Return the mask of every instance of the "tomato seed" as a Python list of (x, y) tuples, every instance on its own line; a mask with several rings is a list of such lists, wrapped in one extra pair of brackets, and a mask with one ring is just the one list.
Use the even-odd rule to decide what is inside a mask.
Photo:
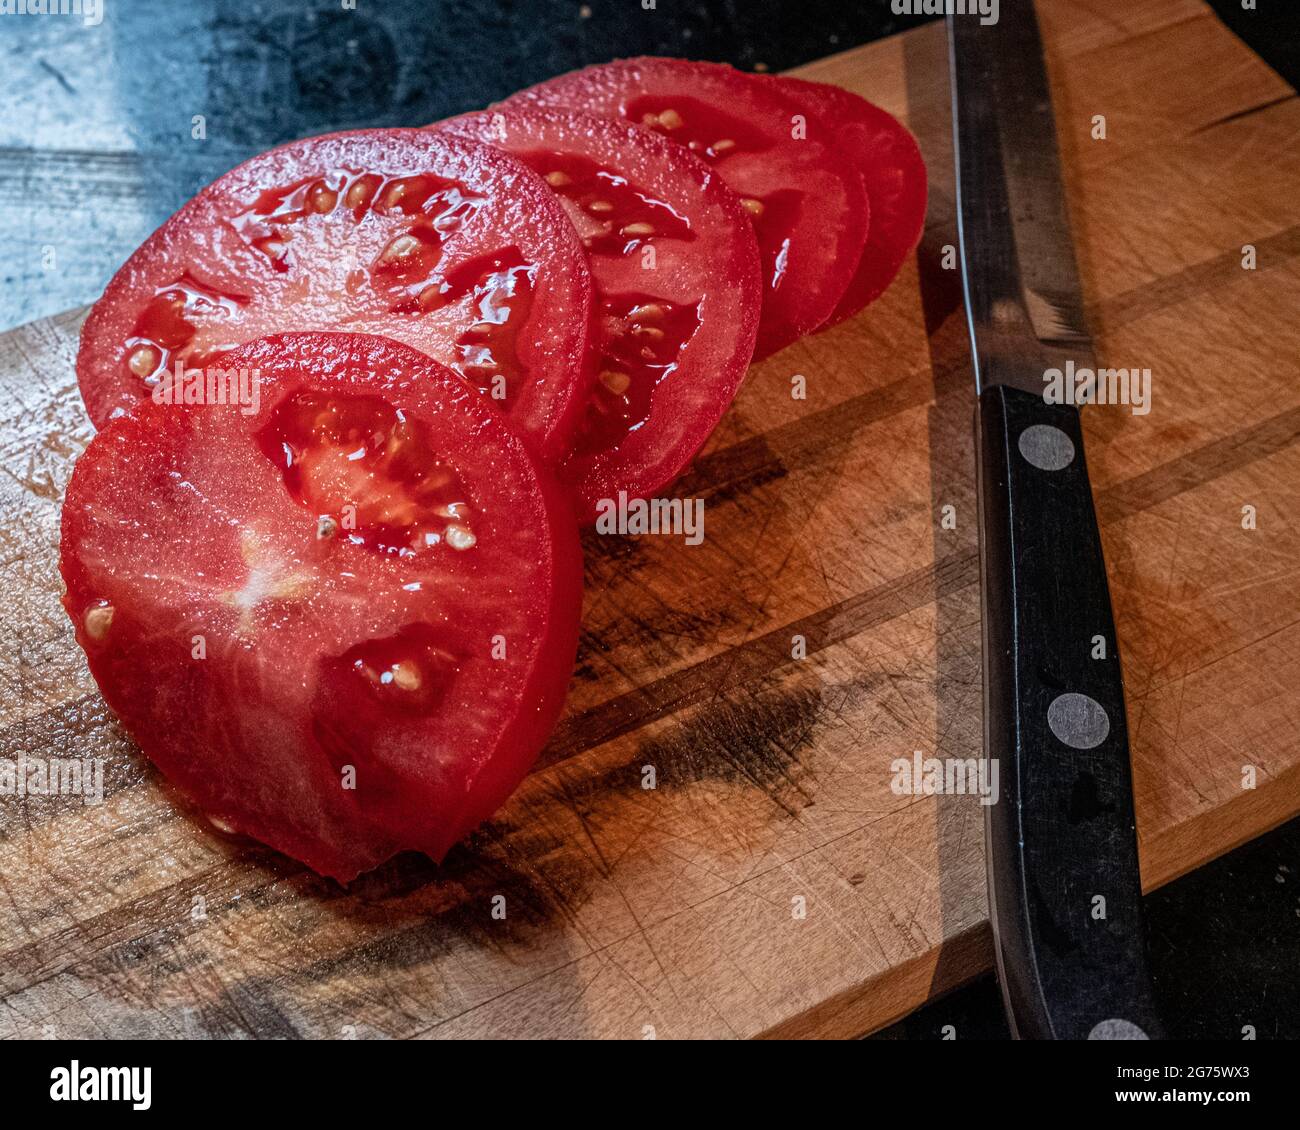
[(403, 234), (392, 240), (381, 254), (380, 261), (387, 263), (392, 262), (410, 255), (416, 251), (420, 245), (419, 240), (408, 234)]
[(370, 177), (364, 177), (355, 182), (349, 187), (345, 196), (345, 204), (350, 208), (355, 209), (363, 207), (370, 203), (378, 187), (378, 178)]
[(607, 370), (599, 374), (600, 381), (613, 395), (624, 395), (631, 383), (629, 375), (619, 371)]
[(414, 691), (420, 689), (423, 681), (418, 667), (409, 660), (400, 660), (390, 668), (392, 681), (398, 688), (407, 691)]
[(115, 610), (112, 604), (100, 604), (87, 609), (83, 618), (85, 629), (90, 638), (96, 641), (101, 641), (106, 637), (114, 617)]
[(400, 202), (407, 192), (407, 184), (400, 182), (396, 182), (390, 186), (384, 195), (382, 206), (385, 210), (389, 210), (395, 207)]
[(316, 212), (322, 214), (331, 212), (337, 204), (338, 194), (323, 184), (317, 184), (308, 192), (307, 201), (310, 208)]
[(142, 379), (147, 378), (157, 371), (162, 357), (153, 345), (139, 345), (129, 354), (128, 365), (133, 374)]
[(455, 524), (449, 524), (446, 528), (444, 536), (447, 543), (453, 549), (461, 551), (471, 549), (476, 543), (476, 538), (472, 531), (466, 527)]

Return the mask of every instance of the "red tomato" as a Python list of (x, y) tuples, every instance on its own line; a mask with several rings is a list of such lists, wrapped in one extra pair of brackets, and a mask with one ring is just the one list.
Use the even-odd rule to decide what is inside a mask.
[(789, 100), (763, 79), (720, 64), (640, 57), (591, 67), (558, 77), (512, 96), (504, 106), (562, 107), (633, 122), (667, 135), (710, 164), (742, 199), (752, 215), (763, 263), (765, 290), (756, 356), (766, 356), (819, 327), (831, 316), (854, 273), (867, 237), (869, 205), (855, 166), (815, 138), (827, 129), (809, 118), (806, 106)]
[(682, 147), (635, 126), (571, 112), (505, 108), (441, 122), (438, 127), (498, 145), (542, 175), (562, 199), (587, 251), (601, 310), (598, 375), (585, 422), (562, 474), (575, 486), (579, 516), (591, 520), (601, 499), (617, 500), (620, 490), (632, 497), (648, 497), (675, 478), (713, 430), (740, 387), (753, 351), (763, 289), (757, 248), (745, 208), (708, 167)]
[(549, 459), (568, 451), (586, 408), (593, 369), (593, 291), (582, 246), (546, 183), (504, 153), (461, 138), (415, 130), (369, 130), (295, 142), (254, 158), (218, 179), (164, 224), (123, 266), (96, 305), (84, 327), (77, 369), (83, 397), (97, 427), (149, 391), (177, 362), (198, 366), (239, 343), (273, 332), (334, 329), (382, 334), (410, 344), (457, 371), (500, 403), (541, 455)]
[(888, 112), (839, 87), (786, 77), (773, 77), (767, 80), (790, 100), (805, 106), (807, 113), (833, 132), (829, 142), (857, 166), (870, 202), (871, 224), (857, 271), (826, 325), (847, 319), (884, 292), (919, 241), (923, 230), (927, 205), (927, 172), (920, 150), (912, 134)]
[(572, 515), (562, 491), (485, 399), (454, 374), (406, 346), (377, 336), (293, 333), (247, 343), (204, 370), (204, 382), (160, 385), (184, 405), (147, 400), (108, 422), (76, 464), (61, 519), (64, 604), (104, 697), (145, 752), (213, 821), (250, 835), (344, 882), (405, 848), (438, 857), (501, 804), (533, 762), (560, 711), (575, 657), (582, 567)]

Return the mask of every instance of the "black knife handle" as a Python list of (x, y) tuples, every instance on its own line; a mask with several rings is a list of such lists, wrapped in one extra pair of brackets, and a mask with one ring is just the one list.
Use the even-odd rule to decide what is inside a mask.
[(1147, 965), (1122, 679), (1105, 568), (1085, 461), (1078, 409), (1019, 389), (996, 385), (984, 390), (977, 403), (985, 712), (985, 757), (998, 763), (998, 800), (986, 808), (989, 897), (1000, 979), (1012, 1030), (1019, 1039), (1160, 1038)]

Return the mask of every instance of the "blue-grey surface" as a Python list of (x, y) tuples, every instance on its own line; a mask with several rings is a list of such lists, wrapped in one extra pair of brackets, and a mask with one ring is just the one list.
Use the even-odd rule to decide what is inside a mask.
[(103, 0), (103, 21), (92, 26), (76, 16), (0, 16), (6, 112), (0, 119), (0, 228), (7, 250), (0, 268), (0, 330), (95, 299), (122, 260), (197, 189), (248, 156), (280, 142), (338, 129), (422, 124), (491, 102), (532, 83), (588, 63), (643, 52), (725, 60), (750, 69), (780, 70), (879, 37), (918, 21), (891, 16), (888, 4), (809, 0), (798, 3), (656, 1), (650, 10), (639, 0), (497, 0), (259, 0)]
[[(321, 0), (98, 0), (103, 18), (97, 25), (71, 15), (0, 15), (0, 72), (4, 78), (5, 112), (0, 119), (0, 330), (93, 300), (124, 258), (194, 191), (243, 159), (276, 143), (332, 130), (379, 125), (419, 125), (488, 103), (526, 85), (588, 63), (644, 52), (723, 60), (748, 69), (780, 70), (913, 26), (921, 18), (893, 16), (888, 0)], [(1300, 51), (1294, 16), (1279, 3), (1244, 12), (1237, 0), (1213, 0), (1225, 19), (1275, 66), (1294, 74)]]

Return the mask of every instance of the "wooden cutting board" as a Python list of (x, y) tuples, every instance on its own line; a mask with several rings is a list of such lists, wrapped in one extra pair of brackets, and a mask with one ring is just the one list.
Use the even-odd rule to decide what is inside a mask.
[[(568, 712), (536, 771), (497, 818), (441, 868), (403, 858), (343, 890), (266, 851), (216, 839), (186, 815), (105, 711), (58, 604), (58, 506), (74, 457), (90, 436), (73, 381), (77, 312), (0, 336), (3, 588), (0, 753), (107, 758), (105, 801), (0, 798), (0, 1036), (661, 1036), (853, 1035), (880, 1026), (989, 966), (980, 809), (976, 797), (896, 795), (889, 763), (900, 756), (973, 757), (980, 745), (980, 669), (969, 367), (956, 281), (942, 250), (954, 242), (944, 40), (938, 23), (811, 65), (801, 73), (857, 90), (907, 118), (924, 142), (936, 184), (925, 243), (889, 293), (864, 316), (764, 362), (680, 492), (706, 500), (706, 540), (589, 537), (584, 634)], [(1127, 676), (1144, 883), (1158, 886), (1300, 811), (1300, 380), (1296, 379), (1300, 285), (1300, 101), (1196, 0), (1130, 0), (1125, 4), (1041, 3), (1085, 287), (1103, 361), (1153, 370), (1152, 411), (1090, 408), (1086, 430)], [(807, 399), (791, 398), (792, 375), (806, 377)], [(1106, 140), (1092, 139), (1093, 115), (1105, 115)], [(1244, 244), (1256, 247), (1257, 269), (1243, 269)]]

